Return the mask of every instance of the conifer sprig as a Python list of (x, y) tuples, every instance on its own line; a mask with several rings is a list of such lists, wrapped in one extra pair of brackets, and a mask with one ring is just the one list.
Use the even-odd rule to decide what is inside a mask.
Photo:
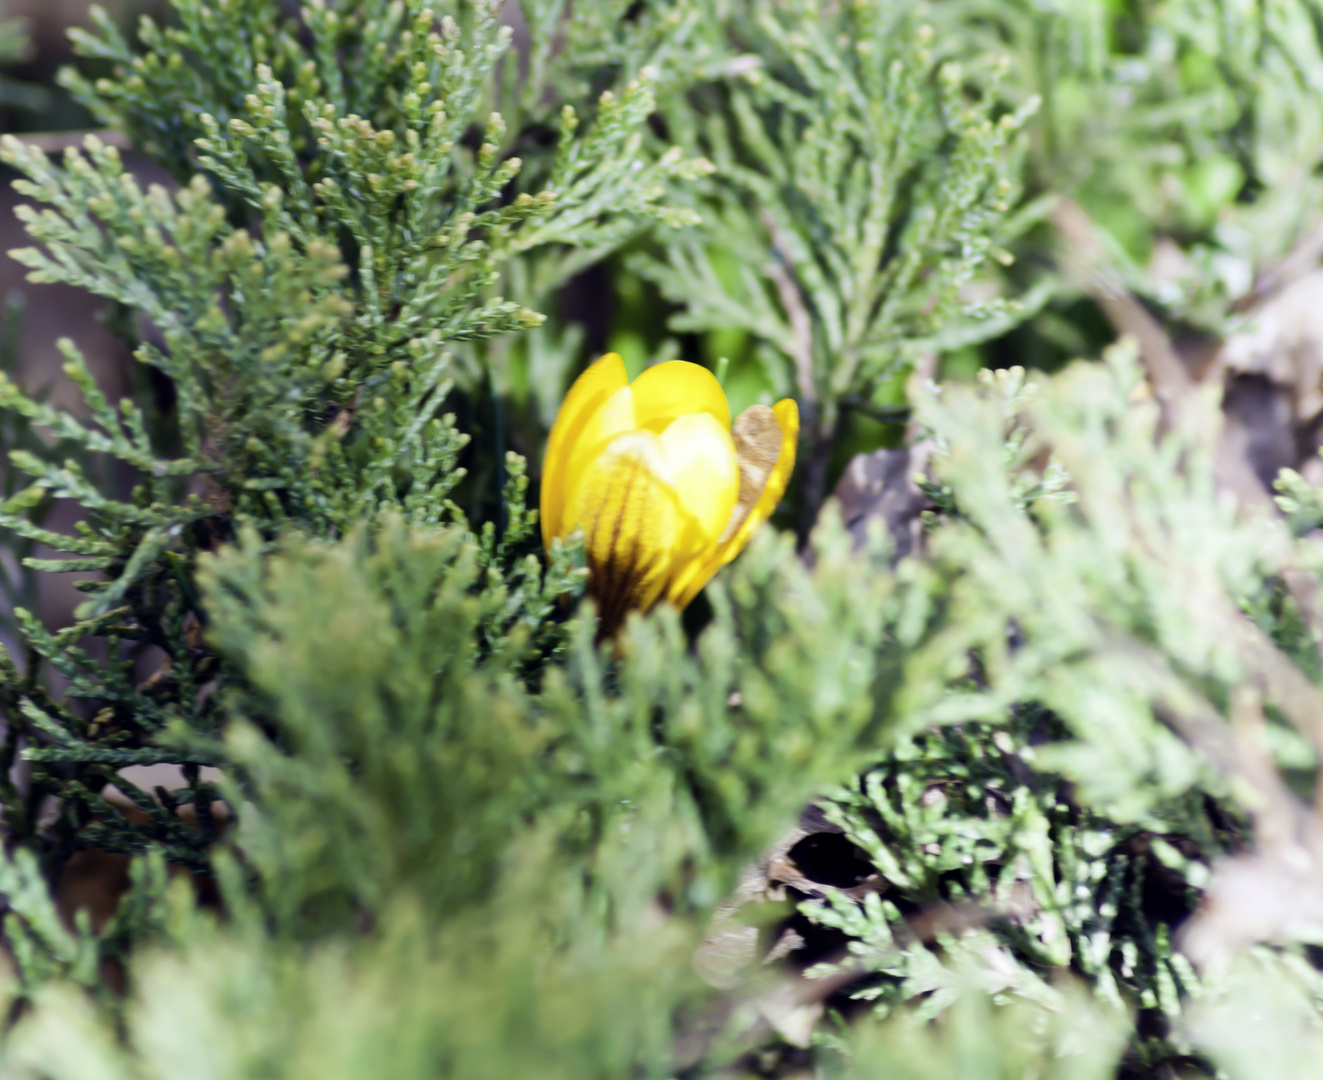
[[(172, 402), (107, 402), (74, 346), (64, 343), (65, 372), (85, 398), (86, 416), (75, 418), (0, 380), (0, 403), (24, 423), (55, 436), (61, 454), (15, 445), (12, 463), (28, 480), (0, 505), (0, 523), (28, 544), (45, 543), (58, 557), (25, 559), (28, 570), (90, 573), (75, 625), (51, 637), (23, 610), (15, 613), (28, 653), (25, 671), (12, 670), (12, 729), (30, 736), (31, 788), (6, 800), (6, 813), (30, 839), (40, 831), (34, 808), (47, 793), (64, 792), (58, 826), (43, 833), (53, 867), (86, 844), (124, 852), (160, 842), (171, 857), (197, 867), (217, 833), (180, 826), (178, 809), (215, 799), (195, 768), (220, 761), (215, 692), (226, 681), (201, 633), (209, 620), (194, 578), (197, 556), (247, 529), (272, 544), (283, 529), (339, 537), (395, 511), (420, 524), (471, 528), (454, 495), (466, 479), (469, 442), (446, 407), (471, 369), (455, 359), (456, 347), (537, 326), (543, 317), (499, 295), (501, 269), (513, 258), (551, 250), (568, 274), (655, 220), (681, 226), (691, 215), (667, 205), (672, 184), (704, 173), (707, 163), (675, 153), (651, 155), (639, 135), (654, 107), (646, 74), (602, 96), (591, 122), (580, 127), (571, 108), (528, 191), (510, 146), (525, 140), (488, 107), (510, 36), (494, 3), (315, 3), (293, 18), (275, 0), (177, 1), (170, 27), (145, 18), (132, 45), (102, 11), (74, 38), (82, 54), (113, 69), (96, 83), (70, 72), (65, 83), (107, 126), (125, 132), (175, 174), (178, 186), (142, 185), (116, 149), (93, 136), (57, 164), (32, 145), (6, 138), (0, 157), (23, 175), (21, 216), (35, 244), (15, 253), (34, 281), (67, 283), (108, 300), (133, 338), (135, 361), (158, 370)], [(530, 560), (534, 534), (523, 505), (526, 478), (518, 455), (500, 461), (508, 480), (503, 534), (483, 537), (481, 594), (502, 598), (480, 632), (487, 655), (501, 653), (512, 633), (531, 636), (521, 674), (531, 679), (562, 643), (554, 598), (577, 587), (571, 550), (548, 573)], [(185, 764), (187, 786), (161, 799), (114, 780), (119, 766), (156, 761)], [(77, 502), (85, 516), (71, 535), (45, 528), (32, 513), (57, 498)], [(138, 481), (127, 497), (93, 470), (111, 459)], [(69, 680), (68, 702), (45, 693), (42, 670), (47, 663)], [(102, 794), (111, 783), (148, 818), (134, 824)], [(153, 648), (163, 657), (158, 671), (132, 675), (135, 654)], [(20, 750), (12, 739), (5, 750), (8, 768)], [(98, 710), (91, 724), (79, 700)], [(478, 503), (500, 506), (501, 492)]]
[(1006, 111), (994, 82), (971, 101), (957, 63), (942, 63), (929, 26), (890, 5), (854, 4), (823, 12), (815, 5), (792, 5), (773, 11), (749, 5), (733, 21), (759, 58), (740, 76), (727, 80), (725, 105), (699, 125), (697, 135), (720, 180), (707, 188), (706, 228), (668, 247), (665, 259), (641, 258), (632, 264), (682, 307), (671, 324), (682, 331), (744, 328), (758, 344), (780, 392), (798, 392), (806, 437), (801, 526), (802, 536), (825, 498), (825, 473), (845, 400), (869, 400), (885, 381), (946, 334), (976, 340), (978, 323), (997, 333), (1022, 312), (1016, 297), (972, 298), (967, 287), (991, 261), (1007, 258), (996, 239), (999, 223), (1016, 199), (1015, 136), (1036, 105)]

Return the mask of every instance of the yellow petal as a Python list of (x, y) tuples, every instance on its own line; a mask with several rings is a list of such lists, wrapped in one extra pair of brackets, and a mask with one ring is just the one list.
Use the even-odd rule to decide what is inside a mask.
[[(624, 386), (612, 393), (602, 406), (590, 415), (566, 449), (562, 484), (566, 506), (573, 500), (575, 491), (581, 482), (585, 470), (600, 457), (613, 440), (624, 433), (637, 430), (634, 408), (634, 399), (630, 387)], [(566, 536), (575, 528), (572, 522), (563, 520), (559, 536)]]
[[(687, 606), (718, 570), (731, 561), (742, 551), (758, 528), (769, 518), (783, 496), (795, 463), (799, 424), (797, 404), (791, 399), (784, 399), (771, 409), (781, 436), (779, 454), (751, 508), (747, 509), (737, 504), (735, 514), (744, 513), (743, 518), (731, 533), (717, 544), (705, 557), (701, 556), (680, 569), (673, 577), (667, 591), (668, 599), (681, 608)], [(742, 475), (756, 471), (760, 467), (756, 455), (743, 457), (740, 462)]]
[(580, 375), (567, 393), (551, 429), (543, 461), (540, 502), (543, 542), (548, 545), (553, 537), (568, 535), (569, 529), (562, 530), (565, 499), (565, 473), (571, 448), (586, 425), (617, 391), (627, 386), (628, 378), (623, 362), (618, 354), (610, 353), (603, 356)]
[(646, 369), (631, 385), (635, 400), (637, 426), (660, 433), (681, 416), (699, 412), (710, 413), (724, 430), (729, 430), (731, 422), (729, 408), (724, 392), (713, 374), (699, 365), (683, 361), (670, 361)]
[(688, 557), (708, 550), (717, 541), (730, 518), (739, 490), (740, 477), (735, 445), (730, 431), (707, 411), (682, 416), (670, 424), (659, 437), (668, 462), (684, 516), (677, 544), (677, 557)]
[(614, 633), (630, 609), (645, 611), (657, 601), (671, 574), (673, 552), (682, 517), (674, 480), (659, 437), (648, 431), (631, 431), (617, 437), (584, 470), (565, 507), (566, 530), (582, 527), (589, 570), (588, 591), (598, 605), (602, 636)]

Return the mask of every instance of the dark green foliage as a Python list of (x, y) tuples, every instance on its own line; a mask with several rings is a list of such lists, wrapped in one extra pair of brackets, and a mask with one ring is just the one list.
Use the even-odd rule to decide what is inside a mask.
[[(8, 609), (0, 612), (0, 627), (6, 640), (15, 641), (18, 631), (12, 609), (18, 607), (30, 609), (35, 604), (35, 572), (28, 562), (35, 550), (35, 539), (29, 535), (6, 535), (0, 543), (8, 556), (0, 560), (0, 588)], [(7, 460), (16, 452), (34, 460), (58, 461), (71, 455), (77, 456), (80, 448), (70, 440), (47, 440), (35, 430), (29, 416), (17, 411), (0, 411), (0, 445)], [(0, 376), (11, 383), (16, 374), (18, 346), (25, 310), (21, 297), (14, 295), (6, 299), (0, 321)], [(6, 501), (16, 495), (21, 485), (21, 473), (7, 467), (0, 478), (0, 491)], [(51, 501), (43, 497), (27, 509), (27, 520), (38, 527), (50, 511)], [(35, 395), (35, 404), (40, 404), (44, 395)]]
[[(196, 555), (250, 525), (269, 541), (286, 525), (334, 537), (392, 507), (419, 523), (465, 522), (449, 494), (465, 475), (458, 460), (467, 440), (440, 411), (459, 369), (446, 348), (537, 324), (541, 317), (492, 294), (502, 260), (540, 246), (579, 243), (600, 249), (650, 215), (665, 217), (665, 180), (704, 168), (675, 154), (640, 169), (637, 131), (651, 109), (648, 89), (634, 81), (581, 133), (568, 113), (542, 189), (517, 195), (503, 191), (519, 173), (519, 160), (502, 152), (502, 118), (485, 116), (477, 149), (462, 148), (508, 36), (486, 3), (447, 15), (383, 4), (348, 17), (315, 7), (302, 31), (271, 3), (179, 4), (177, 29), (143, 27), (144, 54), (136, 59), (108, 19), (98, 16), (99, 36), (79, 35), (84, 52), (119, 64), (121, 80), (70, 84), (95, 113), (137, 134), (188, 182), (176, 192), (139, 186), (113, 149), (92, 138), (60, 168), (15, 140), (5, 143), (5, 160), (29, 175), (18, 187), (46, 210), (19, 210), (40, 247), (16, 253), (39, 281), (67, 281), (115, 303), (142, 336), (135, 358), (168, 378), (176, 403), (159, 425), (137, 402), (107, 403), (74, 347), (65, 345), (66, 373), (82, 391), (89, 415), (82, 421), (24, 395), (8, 380), (0, 388), (4, 406), (86, 454), (118, 458), (141, 479), (128, 500), (105, 493), (77, 460), (24, 451), (10, 459), (32, 479), (0, 508), (5, 527), (72, 557), (29, 564), (40, 570), (98, 572), (76, 625), (53, 637), (17, 609), (32, 659), (11, 695), (44, 744), (27, 754), (39, 766), (24, 804), (9, 811), (21, 835), (35, 835), (34, 807), (50, 792), (63, 791), (55, 864), (84, 843), (134, 852), (150, 837), (195, 866), (215, 833), (189, 831), (145, 792), (125, 792), (154, 821), (148, 832), (129, 826), (98, 793), (123, 764), (173, 760), (195, 767), (215, 760), (153, 747), (171, 726), (214, 738), (216, 665), (198, 635), (205, 620), (193, 578)], [(512, 603), (541, 588), (538, 571), (515, 560), (514, 545), (528, 546), (519, 464), (505, 464), (519, 502), (500, 552), (487, 539), (484, 560), (512, 573)], [(88, 514), (75, 537), (44, 530), (27, 513), (53, 497), (76, 500)], [(126, 641), (152, 646), (167, 658), (154, 681), (136, 686)], [(41, 661), (49, 662), (94, 711), (73, 709), (42, 691)], [(191, 772), (189, 794), (170, 801), (205, 807), (215, 794)], [(518, 614), (512, 609), (492, 619), (493, 649)], [(253, 65), (240, 80), (230, 61), (239, 54)]]

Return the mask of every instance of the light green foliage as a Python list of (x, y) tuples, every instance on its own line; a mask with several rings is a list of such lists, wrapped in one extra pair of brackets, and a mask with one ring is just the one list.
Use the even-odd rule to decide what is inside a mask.
[[(481, 898), (521, 831), (543, 832), (586, 862), (593, 908), (613, 919), (636, 914), (663, 890), (684, 910), (706, 908), (729, 887), (731, 872), (793, 814), (814, 785), (866, 758), (879, 733), (896, 722), (890, 712), (897, 689), (888, 632), (902, 605), (887, 574), (864, 590), (844, 587), (858, 567), (841, 538), (826, 542), (812, 577), (787, 558), (784, 543), (763, 545), (752, 555), (692, 657), (671, 611), (635, 627), (618, 667), (593, 648), (591, 624), (578, 624), (563, 669), (549, 670), (540, 692), (532, 696), (517, 676), (528, 647), (527, 634), (513, 634), (502, 653), (482, 657), (482, 627), (501, 618), (508, 600), (499, 586), (479, 591), (482, 551), (460, 529), (424, 536), (394, 520), (371, 541), (361, 531), (332, 549), (301, 544), (265, 561), (256, 538), (208, 563), (204, 576), (217, 646), (246, 686), (229, 704), (250, 723), (228, 727), (226, 755), (241, 789), (229, 798), (260, 807), (239, 842), (270, 895), (275, 917), (293, 933), (375, 912), (400, 891), (416, 891), (430, 912), (445, 914)], [(328, 656), (342, 657), (336, 679), (327, 679)], [(831, 639), (812, 629), (823, 624), (839, 628)], [(757, 626), (754, 648), (740, 645)]]
[[(675, 325), (681, 329), (743, 326), (783, 353), (788, 373), (779, 383), (787, 393), (794, 384), (798, 331), (775, 288), (768, 254), (776, 255), (794, 278), (814, 333), (810, 387), (823, 400), (865, 391), (926, 342), (924, 331), (958, 314), (975, 319), (992, 315), (1001, 305), (957, 306), (961, 288), (992, 251), (989, 228), (1013, 190), (1000, 159), (1008, 137), (1023, 123), (1023, 115), (993, 121), (994, 93), (973, 109), (961, 102), (958, 67), (935, 67), (931, 29), (877, 7), (861, 5), (844, 13), (838, 25), (817, 25), (807, 11), (796, 17), (766, 15), (757, 21), (759, 62), (731, 87), (728, 118), (720, 114), (704, 128), (726, 188), (718, 190), (717, 236), (743, 242), (729, 248), (739, 280), (730, 290), (696, 241), (673, 247), (677, 263), (670, 271), (654, 270), (668, 292), (688, 306)], [(889, 246), (904, 257), (887, 259)]]
[(1287, 1080), (1303, 1080), (1315, 1073), (1321, 1045), (1317, 1011), (1318, 989), (1309, 971), (1284, 972), (1279, 965), (1267, 962), (1263, 956), (1240, 957), (1224, 975), (1231, 990), (1222, 998), (1196, 1006), (1187, 1026), (1191, 1034), (1214, 1052), (1230, 1080), (1256, 1080), (1279, 1076)]
[[(1189, 960), (1173, 946), (1174, 927), (1191, 915), (1210, 876), (1206, 859), (1232, 851), (1239, 835), (1214, 824), (1197, 794), (1165, 804), (1161, 821), (1122, 824), (1063, 801), (1067, 790), (1059, 774), (1037, 767), (1037, 753), (1055, 739), (1044, 713), (1032, 713), (994, 731), (972, 724), (902, 743), (884, 768), (867, 773), (856, 789), (833, 793), (828, 812), (889, 887), (857, 902), (836, 891), (801, 908), (816, 924), (840, 930), (850, 939), (847, 958), (811, 968), (816, 979), (854, 975), (851, 999), (870, 1002), (878, 1015), (942, 1016), (959, 996), (960, 983), (948, 965), (961, 959), (978, 963), (985, 992), (1007, 1000), (1053, 1005), (1048, 973), (1070, 971), (1085, 979), (1101, 1006), (1146, 1017), (1146, 1026), (1160, 1034), (1130, 1048), (1133, 1059), (1157, 1070), (1192, 1048), (1180, 1025), (1189, 996), (1207, 991)], [(916, 931), (915, 912), (932, 912), (935, 930)]]
[[(936, 958), (954, 948), (976, 948), (960, 939), (960, 916), (934, 952), (915, 936), (901, 912), (986, 903), (1004, 916), (980, 947), (1005, 952), (1008, 988), (1031, 997), (1040, 988), (1038, 971), (1068, 968), (1088, 978), (1101, 1001), (1178, 1013), (1178, 997), (1197, 981), (1189, 962), (1171, 949), (1170, 925), (1191, 911), (1208, 876), (1207, 864), (1186, 859), (1178, 849), (1199, 851), (1204, 859), (1228, 850), (1234, 838), (1210, 823), (1197, 796), (1168, 802), (1164, 823), (1120, 824), (1065, 803), (1061, 776), (1036, 767), (1039, 749), (1061, 740), (1048, 713), (1024, 708), (1006, 726), (993, 730), (972, 723), (900, 743), (883, 767), (866, 774), (855, 789), (834, 793), (828, 811), (890, 886), (884, 898), (872, 895), (860, 906), (836, 896), (807, 908), (815, 919), (856, 939), (846, 964), (878, 973), (851, 994), (875, 1002), (884, 1016), (899, 1002), (924, 998), (920, 1012), (936, 1016), (953, 1000), (950, 975)], [(1156, 887), (1170, 890), (1165, 924), (1151, 925), (1144, 894)], [(842, 969), (830, 963), (817, 970), (820, 977)]]
[[(50, 894), (48, 882), (32, 850), (20, 849), (0, 863), (0, 889), (6, 898), (4, 933), (11, 953), (13, 981), (5, 990), (8, 1005), (32, 995), (51, 981), (64, 979), (96, 997), (104, 1005), (114, 1000), (104, 978), (105, 964), (122, 962), (129, 947), (166, 936), (171, 904), (167, 892), (165, 863), (156, 852), (132, 864), (130, 888), (114, 916), (98, 934), (93, 932), (87, 911), (79, 911), (71, 928), (62, 916)], [(175, 898), (174, 908), (182, 912), (190, 902)]]
[(7, 20), (0, 24), (0, 60), (11, 62), (22, 57), (28, 50), (29, 46), (26, 23), (16, 20)]
[(14, 949), (15, 965), (22, 989), (29, 991), (56, 975), (65, 975), (88, 989), (95, 984), (97, 955), (87, 935), (86, 919), (80, 920), (79, 934), (72, 934), (62, 922), (32, 851), (20, 850), (0, 870), (0, 885), (6, 897), (9, 910), (5, 917), (5, 932)]
[[(458, 1077), (532, 1076), (560, 1079), (673, 1076), (664, 1012), (668, 997), (683, 985), (667, 972), (683, 962), (674, 933), (653, 927), (645, 939), (625, 939), (604, 959), (588, 946), (589, 963), (570, 953), (558, 964), (529, 967), (525, 929), (497, 906), (482, 923), (428, 946), (407, 914), (394, 919), (384, 938), (370, 953), (324, 948), (309, 954), (263, 952), (199, 925), (182, 956), (159, 953), (143, 957), (138, 989), (128, 1008), (128, 1047), (115, 1047), (77, 999), (66, 993), (47, 993), (15, 1033), (7, 1057), (11, 1076), (72, 1080), (93, 1076), (155, 1077), (202, 1054), (217, 1077), (356, 1077), (368, 1071), (387, 1080), (434, 1075), (438, 1068)], [(1046, 1001), (1007, 1008), (991, 1005), (976, 980), (957, 977), (966, 994), (937, 1030), (930, 1033), (906, 1017), (885, 1025), (867, 1025), (824, 1063), (823, 1075), (841, 1080), (1059, 1077), (1106, 1077), (1112, 1073), (1123, 1029), (1076, 994), (1050, 992)], [(652, 1064), (639, 1062), (638, 1048), (653, 1050)], [(413, 1033), (407, 1041), (392, 1036), (401, 1029)]]
[[(484, 628), (501, 627), (511, 600), (498, 583), (482, 590), (483, 551), (460, 529), (428, 535), (410, 533), (394, 518), (370, 542), (361, 529), (335, 549), (299, 548), (263, 562), (261, 542), (252, 534), (209, 566), (203, 581), (212, 597), (215, 644), (233, 661), (247, 688), (233, 706), (253, 723), (228, 728), (226, 754), (243, 786), (262, 793), (260, 817), (247, 826), (244, 848), (268, 884), (276, 920), (290, 932), (343, 923), (357, 912), (376, 914), (405, 882), (442, 911), (481, 892), (515, 823), (539, 804), (539, 759), (549, 752), (550, 737), (529, 722), (527, 700), (515, 675), (527, 648), (526, 633), (478, 667)], [(549, 575), (544, 600), (550, 604), (565, 585)], [(327, 657), (340, 657), (336, 679), (326, 679)], [(278, 741), (262, 735), (274, 727)]]
[[(1181, 0), (1128, 9), (1095, 0), (1034, 4), (1010, 0), (972, 0), (968, 3), (934, 5), (931, 16), (940, 36), (979, 58), (990, 48), (1005, 49), (1015, 58), (1002, 91), (1013, 101), (1041, 99), (1041, 115), (1030, 140), (1027, 187), (1077, 199), (1104, 233), (1110, 256), (1130, 286), (1182, 319), (1217, 330), (1228, 327), (1229, 305), (1250, 295), (1255, 276), (1269, 267), (1318, 224), (1317, 164), (1323, 127), (1318, 70), (1323, 53), (1317, 5), (1308, 0), (1272, 0), (1262, 3)], [(1037, 328), (1060, 349), (1079, 349), (1086, 336), (1054, 315)], [(1158, 245), (1165, 247), (1157, 275), (1147, 271)]]
[(1212, 464), (1212, 407), (1192, 409), (1155, 451), (1156, 405), (1126, 401), (1139, 376), (1132, 352), (1119, 347), (1105, 366), (1077, 366), (1035, 396), (1028, 409), (1033, 435), (1021, 448), (1022, 461), (1048, 450), (1069, 476), (1077, 501), (1039, 500), (1023, 512), (994, 450), (1002, 444), (1005, 418), (994, 393), (987, 402), (959, 393), (934, 406), (928, 418), (950, 447), (937, 472), (952, 488), (962, 517), (933, 534), (933, 560), (953, 575), (948, 628), (915, 660), (937, 680), (973, 648), (979, 652), (982, 685), (946, 698), (929, 720), (998, 719), (1015, 702), (1036, 701), (1065, 722), (1077, 743), (1055, 749), (1047, 762), (1088, 787), (1089, 799), (1123, 820), (1143, 820), (1163, 798), (1209, 782), (1199, 758), (1151, 708), (1183, 714), (1228, 708), (1232, 688), (1248, 675), (1234, 635), (1251, 632), (1240, 611), (1282, 566), (1290, 550), (1286, 530), (1270, 520), (1237, 520), (1232, 503), (1215, 494)]
[[(977, 1061), (994, 1076), (1053, 1061), (1075, 1037), (1100, 1071), (1115, 1052), (1103, 1020), (1044, 1021), (1065, 1007), (1049, 975), (1073, 966), (1107, 1003), (1165, 1017), (1170, 1035), (1131, 1048), (1132, 1061), (1157, 1068), (1187, 1052), (1180, 999), (1201, 983), (1171, 945), (1170, 923), (1149, 924), (1143, 898), (1145, 866), (1160, 864), (1197, 891), (1204, 865), (1181, 854), (1192, 841), (1205, 857), (1219, 846), (1201, 792), (1216, 789), (1202, 741), (1178, 742), (1160, 719), (1178, 698), (1172, 682), (1120, 680), (1109, 665), (1122, 632), (1178, 678), (1199, 663), (1199, 689), (1220, 701), (1216, 652), (1181, 652), (1189, 634), (1164, 638), (1139, 601), (1154, 584), (1151, 547), (1101, 544), (1102, 525), (1084, 516), (1119, 482), (1136, 494), (1130, 528), (1196, 527), (1187, 560), (1226, 591), (1264, 588), (1275, 533), (1235, 525), (1213, 494), (1190, 432), (1175, 431), (1153, 452), (1151, 406), (1127, 401), (1133, 373), (1120, 353), (1104, 368), (1080, 368), (1029, 395), (1014, 376), (978, 395), (950, 394), (927, 414), (946, 449), (937, 471), (961, 512), (932, 533), (933, 560), (888, 572), (882, 559), (856, 556), (828, 518), (808, 571), (783, 539), (764, 535), (714, 593), (715, 620), (690, 649), (669, 610), (631, 623), (620, 658), (593, 649), (591, 620), (577, 622), (564, 660), (532, 691), (518, 675), (523, 635), (484, 659), (479, 628), (502, 608), (502, 594), (476, 591), (482, 547), (455, 525), (437, 534), (393, 517), (333, 544), (291, 537), (272, 555), (256, 537), (207, 561), (203, 578), (212, 639), (231, 672), (225, 789), (242, 822), (214, 863), (233, 922), (227, 930), (186, 929), (182, 946), (140, 960), (124, 1050), (77, 1029), (80, 1007), (65, 996), (41, 1000), (11, 1037), (10, 1058), (36, 1076), (62, 1076), (70, 1046), (126, 1076), (151, 1075), (162, 1053), (196, 1053), (242, 1032), (226, 1075), (304, 1076), (372, 1058), (387, 1075), (432, 1075), (445, 1061), (461, 1076), (539, 1067), (540, 1075), (668, 1075), (674, 1044), (712, 1068), (749, 1045), (735, 1030), (716, 1042), (663, 1019), (690, 1016), (710, 997), (684, 972), (707, 911), (731, 886), (739, 866), (782, 830), (805, 799), (894, 744), (897, 750), (834, 812), (893, 889), (858, 905), (838, 894), (806, 910), (856, 939), (849, 962), (900, 1025), (944, 1015), (936, 1034), (859, 1035), (843, 1066), (867, 1076), (909, 1039), (932, 1039), (935, 1062)], [(1049, 436), (1064, 465), (1080, 467), (1076, 439), (1109, 465), (1071, 473), (1080, 503), (1018, 496), (1006, 473), (1007, 400), (1025, 405), (1023, 456)], [(1098, 579), (1076, 566), (1077, 587), (1109, 590), (1079, 601), (1071, 640), (1031, 587), (1044, 565), (1071, 557), (1097, 565)], [(967, 902), (996, 912), (992, 925), (916, 939), (897, 902), (911, 912)], [(948, 962), (974, 963), (982, 990), (1020, 1003), (988, 1020), (972, 1020)], [(963, 605), (976, 587), (1005, 605), (971, 631)], [(1060, 806), (1057, 772), (1077, 778), (1086, 810)], [(1032, 562), (994, 545), (1012, 529), (1021, 545), (1044, 545)], [(1107, 558), (1125, 561), (1132, 592), (1119, 590)], [(1052, 704), (1054, 716), (1030, 709), (1003, 714), (1017, 700)], [(960, 727), (891, 742), (936, 720)], [(1108, 754), (1131, 756), (1129, 768), (1096, 769)], [(1105, 726), (1091, 710), (1118, 692)], [(1072, 666), (1074, 696), (1053, 690)], [(968, 1041), (988, 1022), (990, 1044)]]
[[(1001, 371), (981, 370), (977, 380), (987, 393), (989, 402), (995, 402), (1000, 425), (1001, 438), (995, 457), (1005, 475), (1013, 505), (1024, 511), (1041, 498), (1067, 504), (1076, 501), (1077, 495), (1070, 487), (1070, 477), (1055, 458), (1050, 458), (1041, 475), (1031, 469), (1022, 469), (1031, 432), (1026, 410), (1037, 389), (1034, 383), (1027, 381), (1024, 368), (1015, 367)], [(951, 519), (963, 517), (953, 485), (942, 476), (916, 478), (916, 483), (932, 505), (925, 519), (931, 525), (939, 514)], [(949, 456), (952, 450), (951, 438), (957, 427), (938, 424), (923, 431), (939, 457)], [(933, 393), (940, 395), (942, 389), (936, 388)]]
[[(1158, 1031), (1173, 1033), (1136, 1050), (1150, 1066), (1191, 1049), (1182, 1027), (1183, 1001), (1209, 989), (1172, 943), (1173, 927), (1195, 909), (1214, 860), (1239, 848), (1251, 825), (1229, 796), (1239, 790), (1249, 810), (1262, 805), (1245, 790), (1245, 694), (1262, 694), (1270, 709), (1266, 739), (1288, 766), (1298, 754), (1317, 762), (1306, 679), (1246, 613), (1263, 620), (1292, 544), (1285, 528), (1274, 520), (1238, 520), (1213, 486), (1211, 410), (1194, 406), (1155, 448), (1156, 403), (1129, 401), (1138, 374), (1131, 350), (1119, 346), (1104, 365), (1078, 366), (1028, 394), (1017, 371), (986, 381), (981, 393), (946, 393), (923, 408), (941, 449), (936, 469), (950, 512), (931, 535), (930, 571), (945, 576), (944, 625), (909, 658), (913, 722), (961, 725), (900, 744), (885, 765), (834, 797), (833, 815), (891, 888), (860, 907), (837, 894), (805, 911), (855, 938), (846, 965), (878, 973), (857, 992), (885, 1010), (920, 995), (930, 1013), (944, 1007), (950, 979), (900, 912), (947, 902), (989, 904), (999, 913), (988, 947), (1008, 950), (1009, 985), (1034, 984), (1034, 971), (1067, 966), (1090, 979), (1098, 996), (1162, 1018)], [(1024, 498), (1024, 464), (1048, 452), (1069, 477), (1074, 499)], [(972, 655), (978, 659), (966, 685), (941, 694), (938, 685), (966, 667)], [(1291, 618), (1278, 614), (1275, 633), (1289, 638)], [(1065, 779), (1081, 806), (1062, 801)], [(960, 943), (948, 933), (939, 955)]]
[(536, 1076), (567, 1080), (635, 1075), (662, 1078), (669, 1076), (668, 1012), (684, 962), (673, 934), (655, 930), (607, 952), (586, 940), (579, 952), (550, 965), (540, 953), (529, 911), (518, 894), (493, 907), (480, 919), (461, 919), (439, 939), (423, 932), (409, 911), (396, 910), (371, 947), (328, 944), (310, 950), (263, 940), (259, 935), (222, 931), (195, 918), (180, 950), (142, 955), (132, 998), (125, 1005), (125, 1037), (117, 1041), (76, 995), (49, 987), (5, 1048), (6, 1076), (60, 1080), (97, 1076), (144, 1080), (205, 1060), (209, 1075), (228, 1080), (259, 1076), (290, 1078), (375, 1076), (390, 1080), (429, 1076)]
[(1277, 503), (1285, 515), (1294, 535), (1303, 535), (1323, 525), (1323, 496), (1293, 469), (1283, 469), (1276, 482)]
[(963, 1080), (1011, 1080), (1033, 1077), (1045, 1080), (1100, 1080), (1114, 1075), (1123, 1030), (1116, 1016), (1101, 1011), (1077, 992), (1047, 991), (1038, 1003), (998, 1007), (991, 1004), (987, 995), (990, 988), (974, 968), (967, 968), (950, 980), (959, 995), (945, 1018), (932, 1029), (915, 1017), (905, 1016), (884, 1025), (865, 1025), (849, 1044), (851, 1062), (840, 1074), (843, 1080), (935, 1080), (959, 1077)]

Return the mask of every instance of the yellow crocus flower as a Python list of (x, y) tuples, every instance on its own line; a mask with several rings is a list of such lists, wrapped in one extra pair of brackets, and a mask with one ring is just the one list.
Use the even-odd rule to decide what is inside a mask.
[(663, 598), (683, 609), (720, 568), (736, 557), (781, 500), (794, 464), (799, 424), (796, 403), (788, 398), (771, 407), (754, 405), (739, 416), (732, 429), (728, 400), (712, 372), (696, 364), (676, 360), (648, 368), (630, 385), (622, 359), (614, 353), (603, 356), (577, 379), (564, 400), (552, 428), (545, 455), (541, 491), (541, 516), (544, 544), (583, 529), (589, 573), (589, 593), (597, 602), (603, 635), (614, 633), (630, 609), (646, 611)]

